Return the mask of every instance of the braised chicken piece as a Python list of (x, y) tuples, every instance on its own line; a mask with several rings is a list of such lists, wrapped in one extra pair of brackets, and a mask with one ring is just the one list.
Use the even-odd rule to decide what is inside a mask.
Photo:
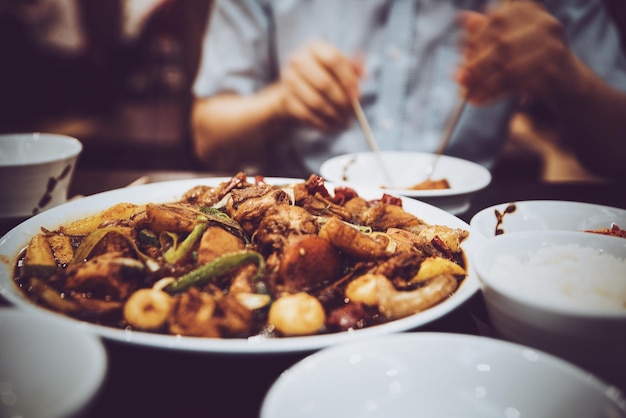
[[(220, 200), (230, 193), (233, 189), (245, 188), (251, 185), (247, 179), (247, 175), (243, 172), (238, 172), (235, 176), (231, 177), (229, 181), (222, 183), (216, 187), (216, 192), (217, 196)], [(256, 183), (260, 185), (264, 183)]]
[(424, 255), (424, 252), (420, 245), (423, 241), (417, 239), (417, 235), (414, 233), (404, 229), (396, 228), (388, 228), (386, 234), (396, 243), (396, 252), (399, 253), (401, 252), (416, 253), (419, 255)]
[[(247, 176), (244, 172), (239, 172), (228, 181), (221, 184), (215, 187), (204, 185), (195, 186), (184, 193), (180, 200), (181, 203), (186, 203), (203, 207), (210, 207), (215, 205), (229, 193), (236, 189), (241, 189), (246, 188), (252, 185), (248, 180)], [(257, 176), (255, 179), (255, 185), (263, 185), (265, 184), (261, 176)]]
[(316, 218), (306, 210), (298, 206), (288, 205), (278, 205), (268, 209), (258, 226), (254, 239), (260, 248), (270, 252), (279, 251), (294, 237), (298, 237), (302, 235), (317, 234), (319, 227)]
[(231, 198), (226, 207), (227, 214), (234, 220), (240, 224), (242, 228), (246, 233), (251, 235), (263, 218), (267, 210), (276, 206), (290, 204), (290, 199), (286, 192), (268, 185), (257, 185), (241, 189), (235, 189), (231, 191)]
[(405, 288), (412, 277), (416, 275), (422, 262), (426, 257), (422, 255), (420, 256), (409, 253), (403, 253), (387, 259), (383, 262), (378, 264), (372, 268), (371, 273), (381, 274), (390, 279), (397, 288)]
[(312, 175), (307, 182), (294, 185), (294, 196), (295, 204), (302, 207), (314, 215), (323, 216), (335, 216), (347, 221), (351, 220), (352, 214), (344, 207), (338, 204), (334, 203), (323, 182), (319, 176)]
[(92, 258), (84, 263), (74, 264), (68, 268), (65, 283), (66, 288), (74, 292), (89, 293), (95, 297), (117, 300), (122, 300), (128, 297), (132, 291), (140, 285), (144, 270), (143, 265), (135, 259), (124, 257), (122, 253), (116, 252), (109, 252)]
[(172, 313), (168, 319), (170, 332), (181, 335), (204, 337), (219, 337), (220, 333), (215, 322), (211, 320), (216, 307), (216, 301), (214, 296), (206, 292), (202, 292), (195, 288), (191, 288), (188, 292), (184, 293), (181, 297), (177, 298), (173, 308)]
[(389, 238), (381, 235), (373, 235), (366, 234), (358, 230), (349, 224), (337, 218), (329, 218), (320, 230), (319, 235), (323, 238), (327, 239), (333, 246), (345, 253), (357, 259), (377, 259), (387, 257), (391, 255), (393, 251), (390, 246), (391, 243)]
[(350, 211), (353, 217), (353, 222), (360, 225), (366, 225), (370, 226), (377, 231), (385, 231), (391, 227), (399, 228), (417, 232), (426, 224), (417, 217), (407, 212), (400, 206), (379, 201), (371, 203), (366, 201), (362, 197), (357, 197), (346, 203), (346, 209)]
[(416, 245), (429, 255), (450, 259), (454, 258), (455, 254), (461, 252), (461, 242), (469, 236), (469, 232), (459, 228), (452, 228), (441, 225), (429, 225), (421, 230), (417, 235), (416, 240)]
[(120, 310), (125, 300), (137, 289), (144, 285), (145, 270), (143, 264), (136, 259), (125, 257), (120, 252), (109, 252), (92, 258), (86, 262), (72, 265), (67, 270), (66, 275), (62, 278), (67, 293), (66, 298), (69, 303), (74, 303), (90, 315), (101, 315)]
[(319, 226), (315, 217), (300, 206), (281, 205), (268, 209), (258, 227), (254, 237), (255, 242), (262, 251), (270, 255), (267, 261), (268, 269), (275, 273), (270, 276), (269, 282), (273, 293), (305, 291), (318, 287), (322, 284), (337, 279), (343, 269), (339, 253), (328, 241), (317, 236)]
[(200, 185), (192, 188), (182, 195), (181, 202), (193, 205), (208, 207), (212, 206), (219, 202), (219, 191), (217, 188), (204, 185)]
[(203, 292), (195, 288), (191, 289), (176, 300), (172, 314), (169, 319), (169, 329), (171, 333), (175, 334), (199, 337), (232, 337), (247, 334), (250, 330), (251, 322), (251, 312), (238, 302), (233, 295), (221, 295), (220, 291)]

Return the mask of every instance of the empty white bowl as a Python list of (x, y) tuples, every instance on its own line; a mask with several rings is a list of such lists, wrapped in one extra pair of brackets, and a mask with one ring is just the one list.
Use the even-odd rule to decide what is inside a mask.
[(505, 338), (546, 351), (583, 365), (611, 365), (617, 367), (626, 367), (626, 239), (590, 233), (548, 230), (504, 234), (482, 242), (470, 256), (477, 271), (490, 320), (494, 328)]
[[(499, 235), (534, 230), (553, 230), (580, 231), (610, 228), (614, 224), (626, 230), (626, 210), (602, 205), (581, 202), (550, 200), (528, 200), (497, 204), (481, 210), (473, 216), (470, 222), (472, 229), (489, 238)], [(496, 233), (497, 228), (500, 232)]]
[(3, 200), (0, 210), (0, 218), (25, 218), (65, 202), (77, 159), (82, 149), (82, 144), (75, 138), (63, 135), (46, 133), (16, 133), (0, 135), (0, 194)]
[[(441, 156), (435, 165), (435, 154), (422, 152), (382, 151), (379, 160), (375, 154), (370, 152), (351, 153), (334, 157), (324, 162), (320, 169), (320, 175), (329, 181), (371, 187), (384, 187), (388, 192), (418, 199), (454, 214), (465, 212), (470, 207), (472, 195), (488, 186), (491, 181), (491, 174), (488, 169), (474, 162), (445, 155)], [(413, 190), (409, 188), (427, 179), (432, 170), (432, 180), (446, 179), (451, 187), (447, 189)], [(385, 171), (380, 166), (381, 160)], [(386, 171), (390, 178), (385, 178)]]
[(90, 403), (97, 394), (106, 374), (107, 358), (104, 346), (98, 338), (75, 324), (68, 324), (11, 308), (0, 308), (0, 416), (10, 418), (16, 417), (33, 418), (74, 418), (87, 412)]
[(534, 417), (538, 418), (567, 417), (626, 417), (626, 406), (622, 393), (569, 363), (543, 352), (505, 341), (471, 335), (417, 332), (391, 335), (331, 347), (311, 355), (293, 366), (281, 375), (266, 394), (261, 411), (261, 418), (293, 418), (316, 417), (334, 418), (369, 417), (383, 418), (438, 417), (493, 418)]

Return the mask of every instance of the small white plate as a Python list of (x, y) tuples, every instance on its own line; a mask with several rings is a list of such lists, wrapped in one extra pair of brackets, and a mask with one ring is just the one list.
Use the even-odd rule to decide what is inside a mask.
[(422, 190), (413, 190), (409, 188), (427, 179), (435, 161), (435, 155), (430, 153), (394, 151), (382, 151), (381, 156), (382, 163), (390, 178), (386, 179), (379, 160), (374, 153), (368, 152), (355, 153), (342, 155), (330, 159), (321, 164), (320, 175), (329, 181), (383, 189), (392, 194), (398, 194), (418, 199), (454, 214), (462, 213), (470, 207), (472, 194), (488, 186), (491, 181), (491, 174), (488, 169), (474, 162), (444, 155), (441, 156), (434, 169), (432, 180), (447, 179), (450, 185), (450, 189)]
[(311, 355), (293, 366), (281, 375), (267, 393), (261, 409), (261, 418), (293, 418), (316, 417), (334, 418), (357, 417), (386, 418), (433, 417), (498, 418), (509, 417), (626, 417), (626, 402), (620, 392), (573, 365), (548, 354), (519, 345), (490, 338), (459, 334), (431, 333), (404, 333), (350, 343), (326, 349)]
[[(469, 222), (474, 230), (488, 238), (504, 233), (511, 233), (535, 230), (551, 230), (580, 231), (610, 228), (614, 224), (626, 230), (626, 210), (612, 207), (580, 202), (549, 200), (530, 200), (514, 202), (503, 203), (486, 208), (475, 214)], [(496, 228), (500, 229), (501, 233), (496, 233)]]
[[(277, 338), (264, 338), (260, 337), (227, 339), (186, 337), (125, 330), (85, 323), (85, 328), (105, 338), (135, 345), (177, 350), (186, 350), (210, 353), (255, 355), (288, 352), (308, 352), (332, 345), (365, 337), (409, 330), (422, 326), (447, 314), (461, 305), (478, 291), (479, 284), (472, 265), (467, 263), (468, 275), (454, 294), (436, 306), (410, 316), (383, 324), (354, 331), (299, 337)], [(179, 199), (188, 190), (197, 185), (217, 185), (231, 178), (213, 178), (177, 180), (124, 188), (98, 194), (69, 202), (36, 215), (16, 227), (0, 238), (0, 294), (15, 305), (40, 315), (56, 317), (75, 324), (77, 320), (35, 305), (17, 288), (13, 279), (14, 263), (20, 252), (41, 228), (54, 229), (63, 224), (86, 217), (121, 202), (137, 203), (160, 202), (169, 202)], [(438, 208), (413, 199), (402, 198), (404, 209), (430, 224), (470, 230), (469, 225), (460, 219)], [(461, 245), (469, 261), (471, 250), (486, 239), (479, 234), (471, 234)], [(382, 191), (377, 189), (356, 188), (357, 193), (365, 199), (376, 199), (381, 197)], [(277, 185), (291, 185), (304, 179), (268, 178), (264, 179), (267, 183)], [(335, 185), (329, 182), (325, 184), (329, 192), (333, 193)]]

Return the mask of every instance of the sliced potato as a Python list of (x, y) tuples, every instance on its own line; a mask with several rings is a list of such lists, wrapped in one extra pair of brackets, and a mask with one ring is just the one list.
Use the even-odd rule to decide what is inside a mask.
[(420, 282), (431, 279), (442, 274), (461, 275), (465, 275), (466, 273), (465, 269), (459, 265), (447, 259), (439, 257), (428, 257), (421, 264), (418, 272), (411, 280), (412, 283)]
[(59, 227), (59, 232), (68, 235), (87, 235), (99, 227), (103, 222), (111, 220), (124, 220), (129, 219), (133, 216), (145, 210), (145, 205), (140, 205), (129, 203), (119, 203), (100, 212), (95, 215), (75, 221), (65, 226)]
[(45, 234), (36, 234), (31, 240), (27, 248), (23, 262), (22, 271), (22, 275), (28, 277), (37, 277), (46, 278), (55, 273), (57, 269), (57, 263), (55, 259), (51, 248), (46, 238)]
[(59, 264), (66, 265), (70, 263), (73, 258), (74, 254), (74, 249), (71, 243), (70, 237), (65, 235), (55, 234), (47, 235), (47, 239), (55, 258)]
[(148, 204), (146, 207), (147, 218), (153, 231), (157, 234), (164, 231), (175, 232), (191, 232), (197, 222), (199, 212), (193, 208), (182, 205), (170, 204)]

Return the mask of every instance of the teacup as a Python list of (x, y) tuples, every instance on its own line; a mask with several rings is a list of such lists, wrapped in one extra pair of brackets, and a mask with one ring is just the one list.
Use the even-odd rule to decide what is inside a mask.
[(82, 143), (75, 138), (66, 135), (34, 132), (36, 133), (25, 133), (0, 134), (0, 219), (24, 219), (45, 210), (66, 202), (68, 197), (68, 191), (78, 157), (82, 150)]

